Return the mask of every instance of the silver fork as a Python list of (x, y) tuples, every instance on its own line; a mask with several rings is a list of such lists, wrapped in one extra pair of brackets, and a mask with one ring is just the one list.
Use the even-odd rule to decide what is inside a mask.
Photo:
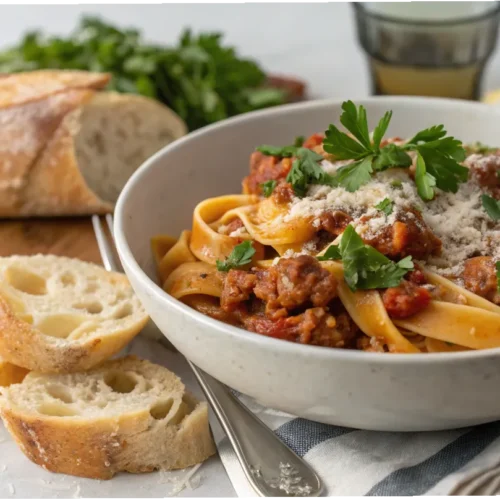
[[(264, 497), (319, 496), (323, 488), (319, 478), (309, 465), (289, 448), (259, 419), (242, 404), (223, 384), (204, 372), (186, 359), (234, 449), (246, 477), (258, 494)], [(110, 241), (103, 227), (100, 217), (94, 214), (92, 221), (97, 241), (105, 269), (113, 271), (123, 271), (118, 262), (114, 241)], [(106, 221), (113, 239), (113, 217), (108, 213)], [(161, 343), (172, 350), (174, 346), (161, 334)], [(149, 328), (158, 329), (150, 319)]]

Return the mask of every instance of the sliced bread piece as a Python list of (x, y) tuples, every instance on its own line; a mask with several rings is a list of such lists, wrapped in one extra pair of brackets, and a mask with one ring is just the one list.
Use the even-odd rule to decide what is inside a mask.
[(106, 271), (102, 267), (75, 259), (50, 255), (16, 256), (0, 258), (0, 355), (6, 361), (24, 368), (45, 373), (72, 372), (92, 368), (117, 353), (137, 335), (148, 321), (148, 316), (134, 293), (125, 275)]
[(0, 387), (5, 387), (10, 385), (20, 383), (28, 373), (28, 370), (18, 366), (12, 364), (5, 361), (0, 357)]
[(0, 413), (7, 428), (28, 458), (50, 471), (95, 479), (109, 479), (118, 472), (125, 471), (134, 473), (184, 468), (202, 462), (216, 452), (209, 428), (207, 405), (199, 402), (187, 392), (178, 377), (164, 367), (130, 356), (122, 359), (110, 361), (86, 373), (56, 375), (28, 374), (23, 382), (0, 390)]

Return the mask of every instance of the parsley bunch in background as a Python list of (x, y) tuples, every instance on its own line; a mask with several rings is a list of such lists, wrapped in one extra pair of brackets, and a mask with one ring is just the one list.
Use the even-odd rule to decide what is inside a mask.
[(41, 69), (72, 69), (100, 72), (110, 72), (113, 76), (110, 88), (120, 92), (135, 93), (158, 99), (177, 112), (192, 130), (237, 114), (284, 103), (286, 99), (285, 91), (275, 88), (265, 87), (266, 75), (255, 62), (238, 57), (234, 49), (223, 45), (221, 34), (212, 33), (195, 36), (185, 30), (177, 46), (169, 47), (147, 44), (142, 40), (139, 31), (132, 29), (119, 29), (96, 18), (86, 17), (69, 37), (54, 37), (46, 38), (37, 32), (27, 34), (19, 45), (0, 53), (0, 74)]

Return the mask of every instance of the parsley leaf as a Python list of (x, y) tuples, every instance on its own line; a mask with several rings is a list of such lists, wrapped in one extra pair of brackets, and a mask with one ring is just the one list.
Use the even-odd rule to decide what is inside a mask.
[(434, 195), (434, 188), (436, 184), (436, 180), (431, 174), (427, 173), (425, 162), (422, 156), (418, 153), (417, 158), (416, 167), (415, 180), (417, 187), (417, 191), (420, 197), (425, 201), (429, 201), (433, 199)]
[(497, 289), (499, 293), (500, 291), (500, 261), (497, 261), (495, 265), (496, 269), (497, 285)]
[(372, 247), (364, 244), (362, 239), (356, 232), (353, 226), (349, 225), (344, 232), (338, 247), (331, 245), (323, 257), (318, 260), (330, 260), (325, 258), (332, 247), (335, 249), (331, 251), (332, 259), (336, 259), (338, 254), (341, 256), (344, 270), (344, 279), (352, 291), (359, 289), (369, 289), (386, 288), (398, 286), (406, 273), (414, 268), (412, 257), (408, 256), (396, 263), (389, 259)]
[(393, 207), (394, 203), (388, 198), (383, 199), (379, 204), (375, 205), (375, 208), (385, 213), (386, 215), (390, 215), (393, 211)]
[(340, 185), (350, 192), (355, 192), (363, 185), (369, 182), (373, 171), (372, 164), (373, 156), (368, 156), (359, 161), (339, 168), (331, 179), (331, 184), (336, 186)]
[(227, 272), (232, 269), (246, 265), (250, 263), (252, 258), (255, 253), (255, 250), (252, 245), (252, 241), (246, 240), (240, 244), (235, 246), (230, 254), (225, 261), (221, 261), (217, 260), (216, 263), (217, 270), (223, 272)]
[(256, 150), (268, 156), (289, 157), (294, 156), (297, 152), (298, 147), (294, 146), (286, 146), (282, 147), (269, 145), (263, 145), (256, 148)]
[(352, 101), (347, 101), (342, 104), (343, 113), (340, 118), (340, 121), (344, 126), (348, 130), (354, 135), (366, 150), (371, 150), (371, 143), (369, 134), (366, 110), (361, 104), (358, 109)]
[(369, 150), (366, 149), (360, 144), (346, 134), (341, 132), (335, 125), (331, 124), (325, 134), (325, 138), (323, 142), (323, 147), (326, 152), (334, 155), (337, 160), (357, 159), (361, 158), (367, 154), (369, 154)]
[(492, 219), (496, 221), (500, 220), (500, 202), (489, 196), (484, 193), (481, 197), (482, 205), (486, 212)]
[(387, 130), (389, 124), (392, 117), (392, 111), (387, 111), (384, 115), (375, 128), (373, 132), (373, 146), (379, 149), (381, 141)]
[(330, 245), (326, 251), (323, 256), (319, 256), (316, 258), (320, 261), (335, 260), (340, 260), (341, 258), (341, 254), (338, 245)]
[(382, 171), (388, 168), (396, 166), (404, 168), (410, 167), (412, 164), (412, 160), (410, 156), (401, 148), (393, 144), (389, 144), (381, 149), (380, 152), (374, 160), (373, 165), (374, 170), (378, 171)]
[(426, 143), (440, 139), (446, 135), (446, 131), (444, 129), (444, 125), (437, 125), (423, 130), (419, 132), (408, 142), (412, 144), (417, 144), (421, 142)]
[(286, 178), (286, 181), (292, 184), (295, 194), (300, 197), (305, 196), (309, 184), (331, 184), (331, 176), (321, 168), (318, 162), (324, 159), (322, 156), (306, 148), (299, 148), (296, 153), (296, 157)]
[(277, 180), (269, 180), (265, 182), (260, 184), (263, 194), (266, 198), (271, 196), (277, 184)]
[(297, 136), (294, 141), (294, 146), (297, 147), (302, 147), (305, 141), (305, 137), (303, 136)]

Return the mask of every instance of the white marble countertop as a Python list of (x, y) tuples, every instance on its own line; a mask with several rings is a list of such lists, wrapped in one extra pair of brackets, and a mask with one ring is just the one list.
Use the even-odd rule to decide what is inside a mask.
[[(28, 6), (0, 5), (0, 48), (16, 43), (25, 31), (39, 28), (54, 34), (68, 34), (82, 14), (96, 14), (121, 26), (133, 26), (141, 29), (148, 40), (161, 43), (174, 43), (185, 26), (195, 31), (207, 30), (224, 32), (227, 43), (235, 46), (241, 54), (258, 60), (268, 72), (287, 74), (304, 79), (308, 84), (310, 98), (348, 98), (355, 99), (369, 94), (368, 73), (363, 54), (356, 41), (352, 8), (348, 3), (329, 4), (231, 4), (119, 5)], [(5, 436), (0, 436), (0, 454), (8, 458), (9, 466), (1, 470), (3, 478), (0, 484), (0, 497), (66, 497), (79, 494), (80, 487), (72, 478), (50, 475), (32, 464), (17, 451), (14, 444)], [(148, 478), (146, 474), (144, 483), (136, 475), (130, 483), (124, 478), (86, 488), (81, 492), (89, 496), (165, 496), (169, 489), (158, 480), (148, 489)], [(234, 492), (219, 459), (213, 458), (203, 469), (204, 480), (195, 492), (184, 491), (181, 495), (212, 496), (233, 496)], [(497, 51), (489, 63), (485, 77), (485, 89), (500, 88), (500, 51)], [(34, 480), (18, 482), (16, 470), (21, 470)]]

